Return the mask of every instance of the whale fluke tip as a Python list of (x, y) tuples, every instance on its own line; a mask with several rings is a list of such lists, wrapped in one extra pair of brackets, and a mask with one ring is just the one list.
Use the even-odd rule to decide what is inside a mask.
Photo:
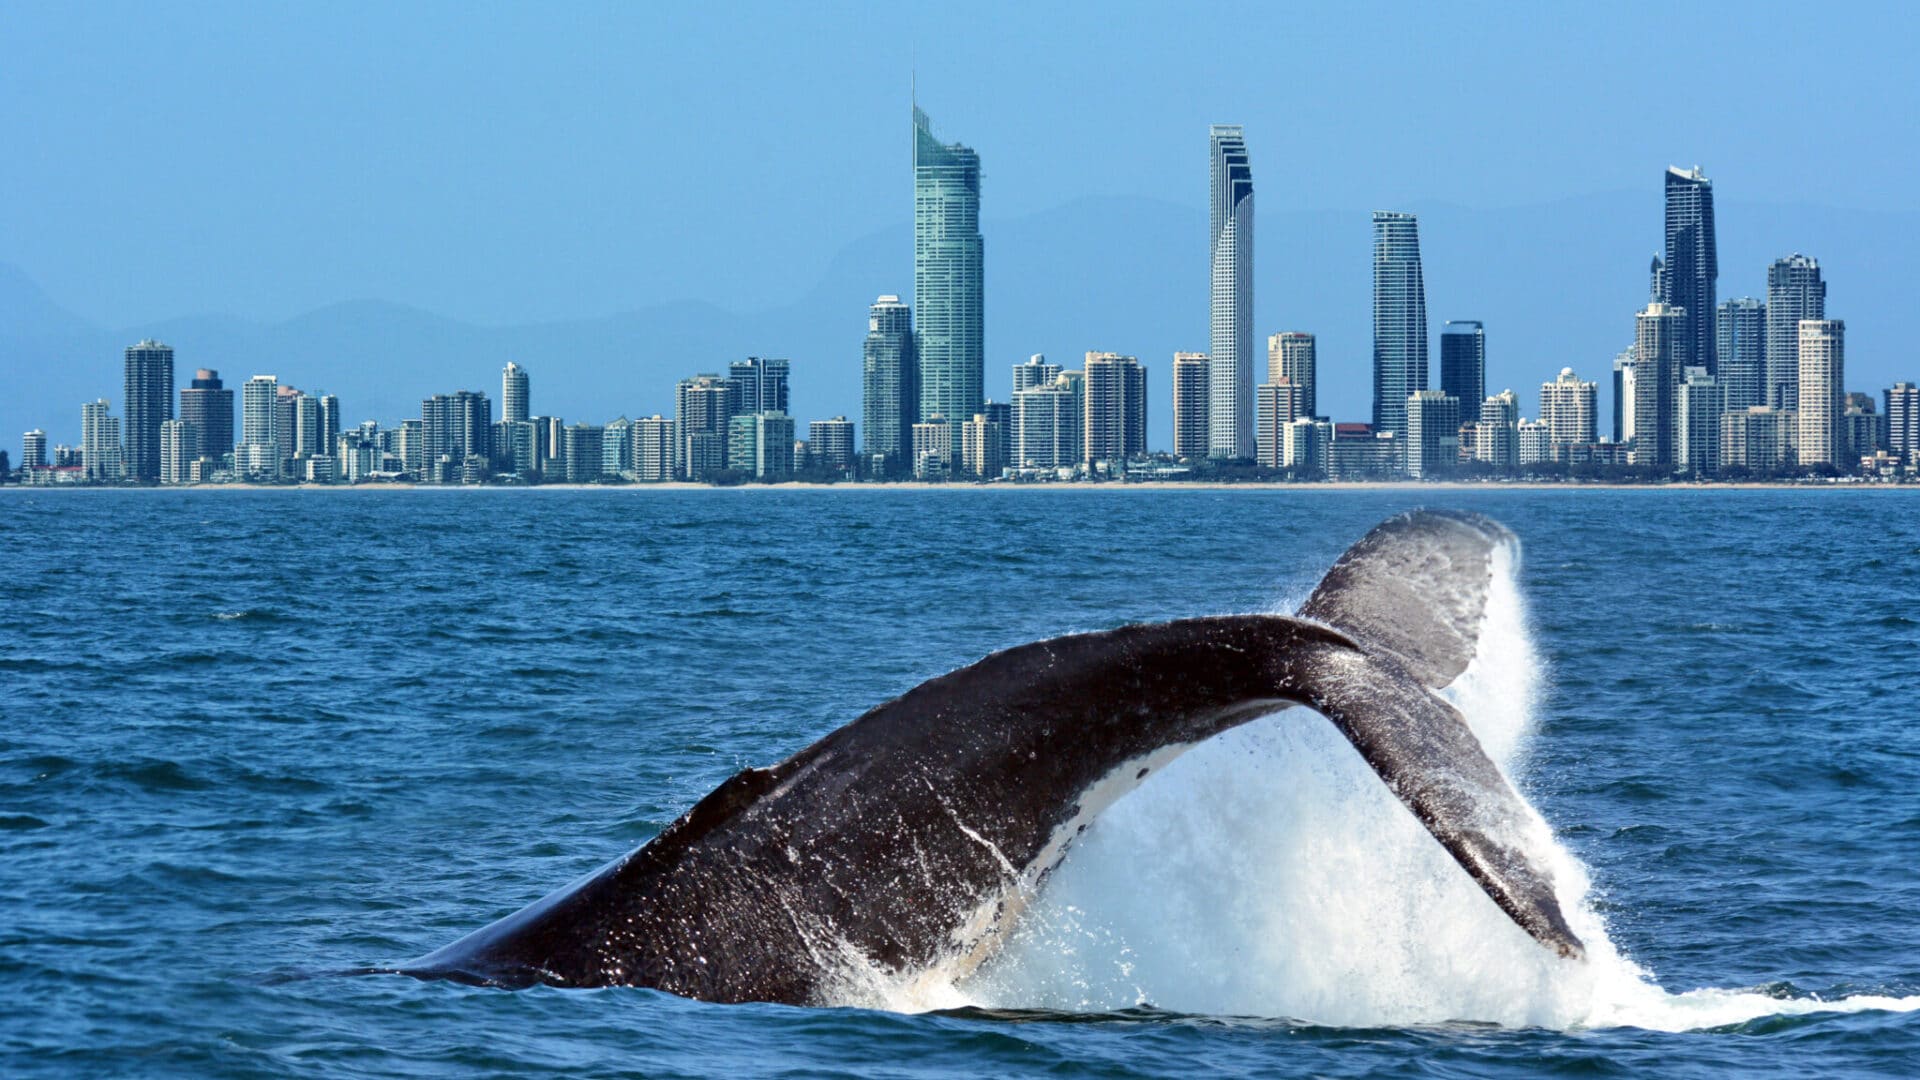
[(1502, 525), (1481, 515), (1454, 511), (1417, 510), (1394, 516), (1373, 529), (1339, 558), (1301, 609), (1299, 615), (1345, 631), (1375, 650), (1391, 653), (1422, 684), (1439, 690), (1466, 669), (1475, 655), (1497, 551), (1517, 548), (1517, 538)]

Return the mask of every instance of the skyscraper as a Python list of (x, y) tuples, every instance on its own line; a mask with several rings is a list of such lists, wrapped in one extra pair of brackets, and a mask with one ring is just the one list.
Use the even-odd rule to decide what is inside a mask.
[(1844, 397), (1844, 409), (1841, 419), (1841, 444), (1844, 449), (1844, 467), (1850, 471), (1859, 466), (1861, 460), (1887, 448), (1882, 423), (1885, 418), (1878, 414), (1871, 395), (1850, 391)]
[(1481, 402), (1485, 396), (1485, 346), (1483, 323), (1476, 320), (1450, 320), (1444, 325), (1440, 339), (1441, 351), (1440, 389), (1458, 400), (1462, 423), (1477, 422)]
[(1793, 448), (1796, 436), (1796, 412), (1757, 405), (1742, 412), (1723, 413), (1721, 424), (1721, 468), (1738, 468), (1764, 474), (1773, 473), (1795, 461)]
[(962, 470), (968, 474), (985, 479), (997, 478), (1005, 468), (1008, 441), (1005, 423), (981, 412), (962, 426)]
[(996, 401), (990, 398), (983, 403), (982, 414), (988, 421), (1000, 425), (999, 436), (1003, 444), (1000, 457), (1004, 465), (1007, 450), (1010, 445), (1010, 438), (1012, 426), (1012, 407), (1010, 401)]
[(1665, 173), (1665, 257), (1668, 294), (1660, 299), (1681, 310), (1681, 335), (1688, 364), (1705, 367), (1710, 375), (1718, 372), (1715, 325), (1717, 262), (1712, 183), (1697, 166), (1688, 171), (1671, 166)]
[(935, 414), (913, 425), (913, 459), (912, 474), (915, 479), (929, 481), (945, 481), (951, 476), (955, 462), (960, 459), (953, 449), (957, 442), (951, 431), (955, 426), (948, 423), (943, 415)]
[(1147, 402), (1145, 370), (1135, 357), (1108, 353), (1088, 352), (1085, 357), (1084, 423), (1085, 460), (1090, 466), (1104, 461), (1117, 468), (1129, 459), (1146, 455)]
[(1210, 130), (1210, 251), (1211, 255), (1209, 439), (1209, 455), (1216, 458), (1242, 459), (1254, 456), (1253, 407), (1253, 337), (1254, 191), (1247, 148), (1240, 125), (1211, 125)]
[(1050, 384), (1022, 389), (1013, 394), (1012, 464), (1016, 467), (1051, 468), (1079, 464), (1084, 458), (1085, 376), (1079, 372), (1063, 372)]
[(1516, 425), (1517, 464), (1522, 468), (1553, 460), (1551, 434), (1548, 425), (1542, 420), (1523, 420)]
[(1719, 367), (1715, 377), (1725, 393), (1727, 411), (1743, 411), (1752, 406), (1766, 403), (1766, 304), (1759, 300), (1743, 296), (1720, 303), (1716, 317), (1716, 351)]
[(1329, 455), (1333, 437), (1333, 425), (1326, 421), (1302, 417), (1286, 428), (1282, 452), (1282, 467), (1291, 470), (1295, 479), (1311, 479), (1325, 476), (1329, 467)]
[(180, 390), (179, 418), (195, 428), (199, 455), (216, 461), (234, 448), (234, 404), (233, 391), (225, 388), (215, 369), (197, 369), (189, 387)]
[[(113, 482), (122, 478), (121, 435), (120, 419), (110, 416), (110, 407), (106, 398), (83, 404), (82, 429), (82, 465), (87, 479), (96, 482)], [(156, 435), (156, 466), (157, 462), (157, 439)]]
[(174, 417), (173, 348), (149, 339), (145, 339), (126, 348), (124, 373), (125, 439), (124, 467), (129, 478), (148, 483), (158, 482), (160, 478), (160, 426)]
[(796, 426), (791, 416), (781, 411), (762, 411), (752, 415), (755, 450), (751, 473), (758, 479), (775, 479), (791, 477), (794, 470), (794, 457)]
[(1519, 466), (1519, 413), (1517, 396), (1509, 389), (1483, 399), (1479, 419), (1473, 426), (1473, 455), (1475, 460), (1492, 465), (1497, 470), (1507, 470)]
[(23, 433), (23, 451), (20, 468), (24, 470), (28, 469), (43, 468), (48, 466), (46, 433), (39, 428)]
[(1798, 324), (1798, 426), (1797, 451), (1799, 464), (1845, 466), (1845, 459), (1842, 423), (1844, 384), (1844, 321), (1806, 318)]
[(528, 373), (516, 363), (510, 361), (502, 371), (502, 421), (508, 423), (523, 422), (529, 420), (530, 388)]
[(1596, 417), (1597, 385), (1593, 382), (1579, 380), (1571, 367), (1563, 368), (1556, 379), (1542, 384), (1540, 399), (1540, 419), (1546, 423), (1550, 443), (1559, 445), (1591, 443), (1596, 440)]
[(478, 457), (489, 469), (492, 458), (491, 441), (493, 430), (490, 400), (481, 392), (462, 390), (450, 395), (436, 395), (423, 399), (421, 422), (421, 461), (422, 479), (431, 482), (458, 479), (470, 457)]
[(1390, 433), (1404, 445), (1407, 434), (1405, 410), (1409, 395), (1426, 388), (1429, 373), (1426, 305), (1416, 215), (1378, 210), (1373, 215), (1373, 312), (1374, 334), (1373, 369), (1373, 432)]
[(1176, 457), (1191, 460), (1207, 457), (1210, 451), (1209, 420), (1211, 387), (1210, 376), (1210, 357), (1205, 353), (1175, 352), (1173, 359), (1173, 451)]
[(648, 482), (668, 481), (674, 478), (674, 421), (657, 414), (633, 422), (633, 453), (632, 466), (638, 480)]
[(1720, 462), (1721, 419), (1725, 411), (1725, 393), (1717, 378), (1702, 366), (1688, 366), (1678, 388), (1676, 403), (1675, 464), (1679, 471), (1705, 475), (1717, 474)]
[(879, 473), (884, 476), (898, 476), (910, 471), (912, 426), (918, 419), (919, 389), (911, 308), (894, 295), (881, 295), (869, 308), (869, 329), (863, 345), (863, 414), (864, 458), (870, 469), (874, 460), (880, 460)]
[(828, 419), (810, 421), (808, 428), (808, 440), (810, 453), (816, 465), (842, 473), (850, 473), (854, 465), (854, 424), (843, 415)]
[(302, 459), (326, 453), (330, 446), (322, 440), (322, 427), (320, 414), (319, 399), (311, 395), (300, 393), (294, 397), (293, 457)]
[(235, 470), (238, 475), (252, 478), (277, 479), (279, 474), (280, 445), (283, 434), (279, 421), (277, 377), (270, 375), (255, 375), (242, 388), (241, 441), (236, 449)]
[(1670, 468), (1676, 463), (1676, 397), (1680, 372), (1684, 364), (1683, 311), (1656, 301), (1636, 316), (1632, 451), (1631, 464)]
[(1446, 475), (1455, 469), (1459, 452), (1459, 430), (1462, 424), (1462, 402), (1446, 390), (1423, 390), (1412, 393), (1407, 403), (1408, 418), (1407, 471), (1412, 478), (1420, 479)]
[(340, 407), (337, 395), (323, 394), (318, 399), (320, 434), (320, 453), (326, 454), (332, 453), (341, 432)]
[(980, 162), (976, 152), (959, 143), (943, 144), (934, 137), (927, 115), (916, 106), (912, 110), (914, 133), (914, 317), (916, 321), (920, 417), (945, 416), (955, 442), (946, 459), (957, 460), (959, 425), (979, 411), (984, 395), (983, 240), (979, 230)]
[(729, 378), (735, 385), (734, 408), (735, 414), (788, 413), (790, 361), (783, 359), (773, 359), (750, 357), (745, 360), (732, 362), (729, 366)]
[(1916, 451), (1920, 451), (1920, 385), (1903, 381), (1883, 390), (1883, 408), (1886, 418), (1886, 437), (1888, 448), (1905, 462), (1913, 462)]
[(580, 423), (565, 427), (561, 444), (564, 478), (566, 482), (577, 484), (594, 482), (601, 477), (604, 458), (603, 429), (598, 426)]
[(1299, 415), (1312, 416), (1317, 414), (1316, 382), (1317, 377), (1316, 340), (1312, 333), (1290, 331), (1270, 336), (1269, 343), (1267, 383), (1279, 384), (1283, 379), (1295, 387), (1299, 395)]
[(1634, 435), (1634, 404), (1637, 388), (1635, 357), (1635, 348), (1630, 346), (1615, 357), (1612, 367), (1612, 407), (1613, 413), (1612, 440), (1618, 444), (1624, 444), (1631, 441)]
[(166, 420), (161, 425), (159, 454), (160, 462), (159, 483), (170, 485), (186, 483), (191, 480), (191, 463), (200, 457), (200, 452), (197, 443), (198, 429), (183, 419)]
[(701, 480), (726, 467), (729, 424), (734, 412), (733, 401), (734, 383), (715, 374), (701, 374), (679, 382), (676, 389), (676, 417), (679, 442), (678, 456), (683, 476), (688, 479)]
[(1796, 253), (1775, 261), (1769, 268), (1766, 313), (1766, 377), (1767, 403), (1778, 409), (1793, 411), (1798, 403), (1799, 343), (1799, 325), (1802, 320), (1825, 320), (1826, 289), (1817, 260)]
[(1301, 392), (1291, 381), (1283, 378), (1256, 386), (1255, 429), (1255, 460), (1258, 465), (1274, 469), (1283, 468), (1285, 435), (1287, 428), (1302, 415), (1300, 404)]
[(600, 473), (604, 476), (618, 476), (631, 468), (633, 423), (622, 416), (602, 427), (601, 438), (602, 461)]
[(1063, 369), (1060, 365), (1047, 363), (1044, 354), (1033, 354), (1026, 362), (1012, 366), (1012, 391), (1017, 391), (1038, 386), (1045, 386), (1054, 382)]

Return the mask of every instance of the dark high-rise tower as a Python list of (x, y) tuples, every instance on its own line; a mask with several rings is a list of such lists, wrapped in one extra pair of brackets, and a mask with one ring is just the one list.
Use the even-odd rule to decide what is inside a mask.
[(1441, 358), (1440, 389), (1447, 395), (1458, 399), (1460, 421), (1465, 424), (1479, 420), (1480, 406), (1485, 396), (1485, 349), (1483, 323), (1475, 320), (1451, 320), (1446, 323), (1441, 334)]
[(730, 362), (729, 377), (735, 384), (734, 408), (735, 414), (753, 414), (770, 412), (789, 413), (789, 361), (785, 359), (768, 359), (750, 356), (747, 360)]
[(1710, 374), (1718, 371), (1715, 327), (1717, 262), (1712, 185), (1697, 166), (1689, 171), (1671, 167), (1665, 173), (1665, 252), (1666, 296), (1661, 298), (1667, 304), (1683, 309), (1680, 332), (1688, 364), (1706, 367)]
[(225, 388), (215, 369), (198, 369), (189, 387), (180, 390), (179, 418), (195, 428), (200, 456), (217, 460), (234, 449), (234, 396), (232, 390)]
[(142, 482), (157, 483), (160, 478), (160, 424), (174, 418), (173, 348), (147, 338), (125, 349), (124, 408), (125, 470), (128, 477)]
[(1373, 214), (1374, 349), (1373, 358), (1373, 423), (1376, 432), (1391, 431), (1404, 447), (1407, 434), (1406, 404), (1410, 394), (1426, 388), (1429, 373), (1426, 305), (1416, 214), (1378, 211)]
[(1769, 268), (1766, 313), (1766, 403), (1778, 409), (1793, 410), (1797, 408), (1799, 392), (1799, 323), (1803, 320), (1825, 320), (1825, 288), (1818, 260), (1796, 253), (1775, 261)]
[(863, 467), (872, 468), (875, 457), (882, 460), (878, 468), (883, 475), (901, 475), (910, 470), (912, 427), (918, 420), (919, 391), (911, 308), (896, 295), (880, 295), (869, 309), (869, 329), (863, 344)]

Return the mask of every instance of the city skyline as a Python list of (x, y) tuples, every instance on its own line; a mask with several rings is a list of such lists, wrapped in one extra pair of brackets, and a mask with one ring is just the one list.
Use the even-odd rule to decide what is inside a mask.
[[(1615, 361), (1617, 453), (1601, 441), (1576, 451), (1544, 420), (1527, 421), (1512, 392), (1488, 396), (1485, 320), (1448, 319), (1442, 331), (1440, 384), (1451, 404), (1429, 401), (1431, 329), (1418, 213), (1373, 210), (1371, 417), (1361, 425), (1317, 411), (1318, 351), (1313, 330), (1271, 334), (1266, 382), (1253, 386), (1254, 184), (1242, 125), (1209, 126), (1209, 354), (1174, 353), (1168, 388), (1178, 443), (1198, 445), (1203, 421), (1208, 459), (1330, 475), (1440, 474), (1445, 453), (1435, 434), (1441, 418), (1455, 417), (1457, 459), (1509, 468), (1555, 460), (1716, 472), (1717, 416), (1750, 397), (1754, 352), (1763, 352), (1767, 402), (1804, 447), (1803, 463), (1848, 466), (1854, 445), (1877, 449), (1868, 395), (1848, 410), (1838, 334), (1806, 336), (1825, 316), (1826, 285), (1817, 260), (1797, 254), (1776, 259), (1768, 269), (1767, 301), (1716, 301), (1719, 259), (1713, 184), (1701, 167), (1665, 169), (1663, 249), (1652, 259), (1648, 306), (1637, 316), (1633, 345)], [(1098, 358), (1122, 355), (1088, 348), (1084, 371), (1062, 372), (1048, 385), (1021, 386), (1017, 365), (1011, 401), (995, 404), (985, 392), (984, 244), (980, 221), (981, 158), (969, 145), (940, 141), (916, 100), (912, 105), (913, 302), (886, 295), (872, 306), (860, 365), (863, 415), (879, 438), (855, 471), (864, 476), (939, 479), (988, 475), (986, 467), (1111, 467), (1151, 452), (1146, 367), (1130, 354), (1124, 406), (1087, 390)], [(214, 476), (280, 480), (331, 478), (332, 458), (348, 458), (338, 399), (257, 375), (246, 387), (242, 433), (229, 463), (210, 423), (175, 424), (172, 348), (147, 338), (125, 349), (124, 420), (109, 421), (104, 397), (82, 410), (87, 475), (145, 482)], [(472, 390), (422, 399), (418, 442), (380, 448), (411, 477), (465, 482), (565, 459), (569, 476), (585, 473), (574, 424), (559, 438), (559, 417), (529, 418), (525, 369), (511, 361), (500, 377), (504, 427), (495, 428), (488, 396)], [(675, 395), (671, 470), (696, 480), (724, 471), (784, 477), (800, 462), (762, 452), (769, 439), (792, 426), (787, 360), (749, 357), (718, 373), (682, 378)], [(625, 416), (604, 429), (606, 473), (625, 473), (635, 444)], [(903, 320), (890, 358), (873, 355), (884, 306), (891, 300)], [(1028, 456), (1030, 419), (1050, 410), (1053, 445)], [(1331, 430), (1301, 435), (1312, 456), (1289, 453), (1296, 423), (1328, 424)], [(1737, 361), (1733, 379), (1719, 378), (1718, 347), (1723, 336)], [(1184, 396), (1205, 374), (1205, 411), (1187, 407)], [(107, 462), (102, 432), (124, 423)], [(1418, 446), (1408, 409), (1421, 403)], [(1489, 428), (1475, 414), (1491, 406), (1497, 418)], [(713, 401), (690, 405), (689, 388)], [(390, 471), (380, 457), (368, 471)]]
[[(644, 318), (605, 323), (494, 329), (462, 328), (431, 317), (366, 305), (347, 305), (279, 331), (229, 325), (223, 320), (189, 320), (137, 327), (124, 333), (80, 328), (63, 339), (87, 345), (82, 354), (70, 343), (50, 353), (37, 341), (62, 340), (60, 330), (41, 331), (30, 321), (26, 347), (16, 345), (12, 354), (63, 357), (49, 368), (12, 372), (8, 384), (18, 392), (0, 396), (0, 412), (15, 430), (55, 424), (54, 439), (71, 443), (76, 435), (66, 411), (41, 402), (68, 402), (101, 393), (99, 383), (82, 381), (67, 357), (122, 350), (128, 342), (147, 336), (194, 341), (195, 356), (181, 365), (219, 367), (235, 385), (263, 354), (287, 358), (276, 365), (284, 376), (303, 385), (335, 386), (377, 418), (398, 419), (410, 398), (377, 374), (417, 368), (408, 385), (436, 381), (457, 362), (454, 354), (516, 357), (553, 375), (567, 375), (549, 394), (579, 395), (573, 387), (606, 382), (642, 413), (672, 409), (671, 396), (660, 390), (686, 369), (688, 356), (709, 356), (723, 366), (729, 356), (781, 349), (814, 372), (795, 407), (812, 414), (845, 411), (858, 399), (858, 371), (832, 362), (846, 353), (845, 313), (811, 305), (771, 322), (765, 317), (704, 313), (687, 329)], [(1490, 324), (1495, 342), (1488, 356), (1487, 385), (1528, 385), (1539, 378), (1539, 368), (1601, 369), (1619, 347), (1618, 312), (1632, 312), (1644, 294), (1619, 272), (1619, 256), (1601, 267), (1583, 248), (1558, 247), (1573, 256), (1592, 292), (1575, 305), (1548, 294), (1519, 305), (1515, 314)], [(1160, 267), (1148, 264), (1138, 285), (1101, 286), (1102, 295), (1123, 299), (1131, 288), (1152, 294), (1152, 301), (1118, 305), (1096, 324), (1081, 300), (1058, 312), (1027, 300), (1032, 290), (1019, 290), (1012, 302), (1002, 299), (987, 333), (995, 340), (1016, 337), (1033, 343), (1024, 348), (989, 348), (988, 370), (1045, 342), (1071, 339), (1046, 351), (1070, 355), (1093, 344), (1165, 360), (1174, 351), (1205, 349), (1193, 330), (1192, 309), (1170, 303)], [(1291, 325), (1314, 332), (1321, 342), (1323, 410), (1353, 416), (1353, 398), (1370, 393), (1370, 381), (1353, 353), (1366, 325), (1354, 318), (1354, 308), (1366, 302), (1365, 292), (1353, 289), (1354, 263), (1364, 267), (1365, 246), (1356, 251), (1351, 234), (1366, 215), (1355, 213), (1329, 219), (1334, 231), (1347, 237), (1330, 249), (1323, 238), (1309, 246), (1316, 261), (1348, 266), (1339, 275), (1289, 285), (1287, 298), (1300, 317), (1257, 318), (1257, 336)], [(1895, 279), (1847, 272), (1863, 258), (1886, 264), (1876, 248), (1861, 249), (1862, 232), (1835, 234), (1829, 229), (1809, 227), (1789, 242), (1756, 250), (1750, 228), (1756, 215), (1730, 199), (1721, 180), (1719, 215), (1723, 295), (1765, 298), (1767, 264), (1796, 249), (1817, 252), (1823, 267), (1838, 266), (1848, 295), (1888, 305)], [(1436, 335), (1446, 321), (1491, 310), (1437, 299), (1481, 286), (1460, 272), (1464, 264), (1481, 262), (1482, 245), (1510, 220), (1525, 233), (1538, 231), (1538, 221), (1560, 220), (1571, 215), (1536, 218), (1533, 211), (1513, 211), (1465, 232), (1445, 208), (1439, 212), (1445, 243), (1433, 241), (1435, 211), (1423, 211), (1420, 218), (1430, 298), (1429, 327)], [(1898, 351), (1887, 348), (1892, 330), (1886, 319), (1862, 320), (1853, 299), (1851, 367), (1863, 381), (1879, 386), (1906, 376)], [(1642, 193), (1634, 227), (1614, 229), (1629, 238), (1615, 247), (1644, 252), (1658, 240), (1658, 195)], [(1031, 239), (998, 230), (1003, 242), (1020, 244), (1022, 258), (1001, 257), (988, 285), (1015, 277), (1030, 281), (1044, 264), (1033, 257)], [(588, 358), (601, 351), (613, 326), (625, 326), (623, 357), (638, 351), (642, 365), (617, 372), (596, 371)], [(1576, 348), (1564, 343), (1541, 349), (1538, 318), (1557, 304), (1564, 308), (1553, 319), (1567, 329), (1566, 342), (1589, 341), (1594, 347)], [(910, 266), (911, 247), (895, 232), (851, 266), (898, 258)], [(862, 274), (844, 281), (875, 280), (882, 282), (862, 299), (869, 303), (877, 292), (906, 292), (907, 274)], [(1105, 213), (1069, 215), (1079, 236), (1106, 243), (1098, 222), (1110, 216)], [(714, 335), (740, 344), (689, 351), (670, 347), (670, 342)], [(1155, 409), (1151, 437), (1156, 446), (1170, 445), (1171, 410)], [(382, 355), (360, 327), (365, 320), (367, 329), (398, 333), (392, 356)], [(1054, 314), (1065, 314), (1062, 325), (1133, 327), (1125, 332), (1048, 330)], [(1125, 213), (1115, 219), (1112, 236), (1127, 234)], [(1729, 236), (1740, 237), (1741, 257), (1728, 252)], [(0, 341), (23, 324), (0, 324)], [(1833, 248), (1856, 254), (1846, 261), (1832, 257)], [(1646, 225), (1649, 203), (1655, 216), (1653, 231)], [(1276, 289), (1261, 289), (1263, 308)], [(0, 272), (0, 295), (7, 291), (7, 276)], [(1263, 269), (1258, 278), (1271, 283), (1275, 275)], [(1192, 270), (1181, 287), (1191, 295)], [(358, 362), (361, 356), (377, 357), (377, 365)]]
[[(1795, 253), (1772, 263), (1767, 304), (1744, 298), (1714, 305), (1712, 190), (1699, 167), (1665, 172), (1667, 256), (1652, 259), (1648, 305), (1636, 316), (1634, 343), (1615, 360), (1615, 442), (1597, 441), (1596, 383), (1580, 382), (1570, 366), (1540, 388), (1538, 418), (1528, 419), (1511, 388), (1463, 408), (1485, 383), (1486, 340), (1483, 320), (1448, 320), (1441, 334), (1440, 388), (1429, 388), (1424, 281), (1416, 214), (1374, 211), (1374, 404), (1371, 424), (1336, 423), (1311, 411), (1318, 366), (1313, 334), (1293, 330), (1269, 336), (1267, 377), (1251, 398), (1205, 354), (1174, 353), (1170, 385), (1181, 455), (1149, 463), (1147, 369), (1133, 356), (1088, 350), (1082, 370), (1066, 371), (1037, 354), (1012, 368), (1010, 404), (988, 400), (964, 362), (981, 340), (978, 158), (963, 146), (937, 143), (919, 107), (914, 108), (915, 283), (960, 333), (939, 341), (949, 359), (930, 378), (918, 362), (927, 338), (912, 329), (912, 307), (889, 295), (873, 303), (862, 361), (863, 414), (879, 431), (882, 444), (853, 459), (854, 427), (843, 415), (807, 424), (829, 447), (818, 458), (790, 415), (790, 360), (750, 357), (679, 382), (673, 416), (566, 425), (559, 416), (529, 417), (530, 373), (511, 360), (501, 371), (501, 424), (486, 393), (464, 390), (422, 398), (420, 416), (382, 433), (374, 420), (343, 436), (338, 396), (305, 393), (266, 374), (246, 382), (240, 439), (229, 456), (218, 441), (233, 419), (217, 370), (199, 369), (179, 394), (184, 421), (173, 418), (173, 348), (148, 338), (125, 348), (125, 428), (104, 397), (83, 406), (81, 449), (56, 446), (50, 462), (43, 428), (24, 433), (22, 459), (37, 482), (82, 476), (93, 482), (320, 481), (402, 478), (433, 483), (482, 483), (494, 476), (640, 479), (787, 478), (823, 464), (845, 479), (988, 479), (1029, 472), (1115, 477), (1135, 461), (1168, 478), (1202, 460), (1250, 461), (1235, 440), (1199, 437), (1251, 403), (1257, 429), (1250, 463), (1297, 478), (1445, 478), (1482, 465), (1501, 472), (1545, 465), (1623, 465), (1700, 477), (1796, 464), (1852, 472), (1868, 454), (1897, 477), (1920, 462), (1894, 403), (1902, 383), (1883, 391), (1885, 414), (1876, 415), (1873, 394), (1846, 391), (1842, 321), (1824, 320), (1826, 289), (1817, 261)], [(1248, 275), (1237, 259), (1250, 235), (1233, 217), (1252, 203), (1246, 149), (1236, 127), (1213, 125), (1210, 187), (1215, 197), (1211, 318), (1216, 346), (1240, 354)], [(1742, 409), (1739, 388), (1762, 353), (1773, 402)], [(1711, 364), (1723, 342), (1735, 362), (1734, 398)], [(1781, 341), (1792, 340), (1793, 383), (1777, 378)], [(1715, 315), (1697, 322), (1673, 299), (1684, 295)], [(904, 470), (888, 437), (911, 453)], [(969, 414), (960, 424), (945, 419), (947, 407)]]

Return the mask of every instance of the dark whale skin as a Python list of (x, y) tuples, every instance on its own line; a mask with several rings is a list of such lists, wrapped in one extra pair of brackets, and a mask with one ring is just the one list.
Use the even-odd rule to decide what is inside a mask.
[(1418, 511), (1389, 520), (1346, 552), (1302, 609), (1303, 618), (1263, 615), (1196, 618), (1058, 638), (998, 652), (883, 704), (777, 765), (736, 774), (650, 842), (586, 879), (395, 971), (488, 985), (645, 986), (707, 1001), (821, 1003), (852, 966), (909, 974), (950, 958), (987, 956), (1097, 807), (1093, 802), (1135, 785), (1182, 748), (1289, 705), (1305, 705), (1329, 719), (1441, 844), (1519, 926), (1564, 957), (1582, 956), (1539, 853), (1526, 850), (1528, 811), (1458, 714), (1437, 692), (1472, 662), (1496, 549), (1513, 541), (1504, 528), (1481, 517)]

